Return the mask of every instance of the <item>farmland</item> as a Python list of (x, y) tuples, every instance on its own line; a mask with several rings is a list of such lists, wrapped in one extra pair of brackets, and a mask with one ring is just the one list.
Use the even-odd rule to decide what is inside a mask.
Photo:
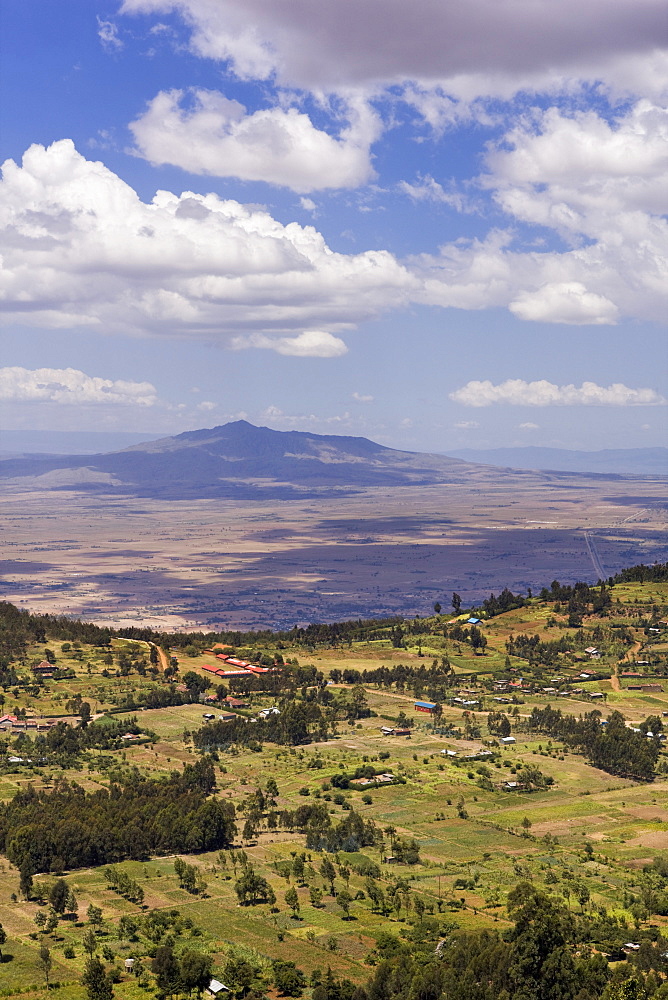
[[(594, 921), (604, 912), (618, 921), (618, 943), (668, 936), (668, 916), (661, 881), (646, 871), (668, 849), (668, 753), (659, 745), (653, 781), (592, 766), (587, 754), (567, 739), (531, 729), (532, 713), (551, 704), (568, 714), (621, 712), (629, 727), (668, 717), (668, 635), (665, 628), (668, 588), (666, 582), (618, 582), (602, 615), (586, 608), (577, 627), (568, 624), (565, 604), (541, 596), (480, 623), (486, 644), (475, 647), (466, 614), (437, 614), (403, 621), (400, 637), (382, 622), (352, 629), (335, 644), (306, 634), (238, 646), (238, 655), (279, 655), (285, 666), (275, 676), (300, 678), (288, 689), (284, 681), (229, 681), (224, 692), (203, 668), (214, 659), (205, 639), (177, 637), (168, 652), (172, 676), (166, 677), (150, 641), (115, 637), (101, 645), (51, 634), (27, 646), (5, 675), (3, 710), (25, 720), (58, 720), (78, 732), (84, 700), (91, 705), (88, 744), (50, 746), (51, 735), (14, 725), (1, 737), (0, 798), (5, 802), (28, 787), (51, 794), (73, 781), (86, 793), (131, 787), (138, 778), (163, 781), (201, 761), (212, 765), (213, 799), (235, 804), (238, 832), (222, 849), (178, 853), (194, 880), (186, 886), (174, 856), (160, 853), (72, 870), (63, 857), (47, 871), (34, 871), (31, 892), (22, 891), (20, 872), (6, 857), (0, 871), (0, 921), (7, 936), (2, 970), (4, 995), (47, 997), (40, 947), (50, 950), (49, 993), (65, 1000), (84, 998), (85, 933), (113, 977), (116, 998), (149, 998), (156, 986), (151, 962), (166, 939), (177, 952), (209, 956), (218, 979), (242, 960), (252, 966), (259, 995), (280, 995), (272, 984), (276, 960), (293, 963), (304, 972), (306, 997), (331, 968), (333, 977), (363, 985), (372, 974), (388, 932), (401, 940), (438, 940), (463, 931), (502, 930), (513, 926), (505, 901), (520, 881), (558, 897), (578, 920)], [(318, 704), (329, 720), (327, 737), (291, 745), (260, 738), (243, 744), (212, 743), (204, 713), (218, 715), (226, 691), (241, 695), (247, 707), (235, 710), (246, 725), (276, 703)], [(314, 824), (298, 818), (299, 807), (307, 807), (334, 831), (357, 817), (375, 833), (325, 851), (309, 844)], [(547, 655), (556, 639), (569, 639), (552, 664), (507, 652), (517, 635), (537, 635)], [(271, 888), (266, 902), (240, 906), (237, 885), (249, 869)], [(77, 905), (45, 929), (51, 890), (61, 880), (74, 895)], [(143, 709), (148, 694), (169, 689), (181, 694), (181, 703)], [(29, 667), (48, 653), (58, 673), (34, 684)], [(348, 779), (366, 768), (369, 774), (390, 773), (394, 783), (358, 785)], [(142, 889), (135, 899), (112, 888), (110, 868)], [(413, 711), (416, 697), (439, 704), (439, 716)], [(503, 716), (515, 742), (502, 742), (493, 716)], [(408, 738), (381, 732), (407, 722)], [(103, 728), (133, 736), (104, 741)], [(130, 957), (139, 963), (140, 974), (124, 967)], [(625, 966), (625, 953), (609, 958)]]

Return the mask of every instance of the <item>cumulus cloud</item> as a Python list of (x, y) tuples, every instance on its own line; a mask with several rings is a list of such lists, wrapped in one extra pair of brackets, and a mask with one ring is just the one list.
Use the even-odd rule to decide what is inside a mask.
[(150, 407), (157, 403), (156, 389), (151, 383), (120, 380), (111, 380), (89, 375), (77, 369), (60, 369), (44, 368), (31, 370), (20, 367), (5, 367), (0, 370), (0, 400), (4, 402), (48, 402), (66, 405), (104, 404)]
[(355, 187), (370, 180), (374, 175), (370, 159), (370, 146), (379, 133), (379, 119), (364, 101), (346, 102), (347, 123), (337, 138), (313, 126), (310, 118), (293, 107), (263, 109), (249, 114), (244, 106), (216, 91), (195, 89), (188, 92), (181, 90), (161, 91), (149, 104), (146, 112), (130, 125), (138, 154), (154, 164), (171, 164), (193, 173), (272, 183), (303, 193), (330, 188)]
[(6, 320), (50, 327), (87, 326), (104, 330), (211, 339), (262, 336), (257, 346), (274, 346), (280, 353), (332, 357), (345, 353), (345, 344), (335, 334), (407, 302), (420, 282), (388, 252), (375, 250), (352, 255), (333, 252), (317, 229), (292, 223), (284, 226), (263, 209), (210, 195), (159, 191), (150, 203), (142, 202), (135, 191), (101, 163), (86, 160), (67, 139), (46, 148), (35, 144), (24, 155), (22, 166), (9, 159), (4, 165), (0, 194), (0, 230), (5, 250), (0, 289), (0, 302)]
[(518, 425), (519, 429), (532, 431), (540, 429), (540, 425), (533, 422), (523, 422)]
[(618, 406), (661, 405), (667, 402), (659, 393), (649, 388), (634, 389), (620, 383), (613, 384), (608, 387), (602, 387), (593, 382), (585, 382), (579, 387), (572, 384), (560, 386), (545, 380), (529, 382), (519, 379), (509, 379), (497, 385), (488, 380), (480, 381), (472, 380), (461, 388), (449, 394), (453, 401), (469, 406), (482, 407), (498, 404), (539, 407), (550, 406)]
[(341, 356), (348, 352), (347, 346), (343, 340), (325, 331), (317, 330), (308, 330), (303, 332), (295, 337), (286, 337), (272, 338), (259, 334), (235, 337), (230, 344), (236, 350), (250, 348), (271, 349), (280, 354), (298, 357), (313, 357), (328, 358)]
[(500, 4), (497, 0), (471, 0), (457, 4), (445, 4), (440, 0), (421, 0), (415, 5), (402, 0), (385, 0), (380, 9), (375, 0), (343, 0), (329, 5), (277, 0), (124, 0), (122, 11), (129, 13), (179, 12), (190, 30), (190, 49), (202, 57), (223, 61), (242, 79), (278, 79), (282, 84), (306, 89), (333, 91), (346, 87), (372, 88), (408, 80), (446, 87), (450, 93), (499, 95), (513, 90), (562, 86), (574, 79), (643, 84), (661, 75), (647, 66), (665, 33), (663, 0), (588, 0), (587, 4), (577, 0), (535, 0), (531, 3)]
[(552, 322), (575, 325), (589, 324), (594, 325), (607, 325), (616, 323), (619, 311), (616, 306), (604, 296), (588, 291), (581, 282), (572, 281), (547, 284), (534, 292), (523, 292), (509, 305), (510, 311), (521, 319), (542, 322)]
[[(480, 180), (511, 219), (508, 229), (490, 232), (485, 239), (448, 243), (435, 255), (425, 255), (414, 263), (425, 279), (424, 296), (428, 303), (463, 308), (507, 307), (522, 320), (589, 325), (615, 324), (622, 315), (664, 322), (667, 307), (668, 261), (668, 191), (664, 182), (668, 166), (668, 112), (642, 100), (610, 123), (594, 112), (568, 116), (554, 109), (529, 116), (508, 132), (486, 158), (488, 171)], [(516, 245), (515, 224), (546, 227), (552, 243), (555, 232), (566, 245), (565, 249), (537, 250)]]
[(476, 421), (459, 421), (454, 424), (454, 427), (458, 429), (467, 430), (476, 429), (480, 427), (480, 424)]
[(357, 402), (366, 404), (374, 401), (374, 395), (369, 395), (361, 394), (357, 392), (353, 392), (351, 398)]

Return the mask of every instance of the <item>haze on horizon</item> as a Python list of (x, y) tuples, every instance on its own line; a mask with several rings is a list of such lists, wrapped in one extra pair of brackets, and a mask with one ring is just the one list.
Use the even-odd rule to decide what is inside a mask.
[(363, 436), (395, 448), (427, 452), (529, 446), (586, 450), (658, 447), (666, 443), (666, 197), (668, 60), (662, 0), (632, 0), (518, 4), (479, 0), (458, 4), (386, 2), (381, 22), (371, 0), (322, 5), (232, 0), (69, 0), (64, 4), (9, 0), (4, 11), (2, 179), (0, 186), (4, 340), (0, 385), (0, 422), (8, 430), (138, 433), (151, 437), (243, 419), (277, 429)]

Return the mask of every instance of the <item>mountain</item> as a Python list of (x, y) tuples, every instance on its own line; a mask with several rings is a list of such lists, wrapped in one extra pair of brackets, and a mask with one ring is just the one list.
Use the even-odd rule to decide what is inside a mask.
[(391, 487), (466, 482), (480, 475), (488, 479), (491, 471), (455, 458), (394, 450), (360, 437), (330, 436), (293, 431), (276, 431), (241, 420), (213, 428), (186, 432), (102, 455), (27, 456), (0, 461), (0, 479), (29, 488), (72, 488), (163, 498), (226, 497), (239, 499), (317, 496), (329, 492), (339, 495), (366, 487)]
[(563, 471), (580, 473), (611, 474), (641, 476), (668, 476), (668, 448), (610, 449), (592, 452), (527, 446), (514, 448), (502, 448), (485, 450), (463, 449), (449, 451), (447, 455), (471, 462), (526, 470)]

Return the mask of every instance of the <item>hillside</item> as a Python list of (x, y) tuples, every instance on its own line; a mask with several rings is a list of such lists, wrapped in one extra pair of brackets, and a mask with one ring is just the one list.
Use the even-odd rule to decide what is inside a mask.
[[(172, 635), (135, 628), (122, 634), (64, 618), (34, 615), (0, 604), (1, 684), (10, 697), (0, 739), (0, 937), (3, 996), (84, 1000), (92, 962), (104, 987), (88, 1000), (136, 1000), (153, 996), (184, 998), (217, 978), (240, 1000), (303, 996), (305, 1000), (501, 1000), (665, 1000), (668, 941), (668, 756), (664, 732), (668, 713), (668, 565), (632, 567), (598, 586), (552, 584), (532, 598), (504, 591), (465, 612), (457, 602), (423, 618), (346, 621), (281, 632)], [(558, 991), (521, 991), (514, 986), (526, 972), (525, 954), (531, 956), (536, 984), (544, 976)], [(230, 669), (230, 659), (253, 665), (257, 672)]]

